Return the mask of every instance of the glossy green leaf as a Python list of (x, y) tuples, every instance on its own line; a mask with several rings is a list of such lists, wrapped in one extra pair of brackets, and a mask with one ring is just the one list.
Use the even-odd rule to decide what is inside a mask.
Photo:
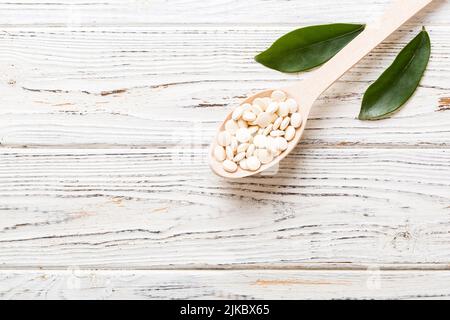
[(374, 120), (381, 119), (398, 110), (412, 95), (418, 86), (429, 60), (431, 49), (430, 39), (428, 33), (423, 29), (398, 55), (392, 64), (367, 90), (364, 95), (359, 116), (359, 120)]
[(331, 58), (360, 33), (364, 30), (365, 25), (355, 24), (329, 24), (323, 25), (311, 26), (295, 30), (283, 36), (273, 43), (271, 47), (255, 57), (256, 61), (270, 68), (283, 72), (298, 72), (310, 69), (320, 65), (327, 61)]

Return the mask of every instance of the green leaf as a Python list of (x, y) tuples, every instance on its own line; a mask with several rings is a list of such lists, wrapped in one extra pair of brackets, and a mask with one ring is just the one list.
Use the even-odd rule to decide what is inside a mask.
[(283, 36), (273, 43), (271, 47), (255, 57), (256, 61), (270, 68), (283, 72), (298, 72), (310, 69), (320, 65), (327, 61), (331, 58), (360, 33), (364, 30), (365, 25), (355, 24), (329, 24), (323, 25), (311, 26), (295, 30)]
[(392, 64), (367, 90), (364, 95), (359, 116), (359, 120), (376, 120), (384, 118), (396, 111), (408, 100), (417, 88), (425, 70), (429, 60), (431, 49), (430, 39), (428, 33), (423, 29), (398, 55)]

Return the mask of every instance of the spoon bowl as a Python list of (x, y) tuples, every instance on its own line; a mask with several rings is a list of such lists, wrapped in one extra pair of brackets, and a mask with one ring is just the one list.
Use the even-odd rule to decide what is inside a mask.
[(288, 98), (293, 98), (297, 103), (299, 108), (297, 112), (301, 113), (303, 121), (300, 127), (296, 129), (296, 133), (293, 139), (288, 142), (288, 148), (273, 159), (270, 163), (264, 164), (256, 171), (244, 170), (238, 166), (237, 171), (231, 173), (224, 170), (222, 163), (216, 160), (214, 156), (214, 149), (217, 144), (217, 134), (225, 129), (225, 123), (231, 119), (234, 109), (229, 112), (222, 123), (220, 125), (209, 150), (209, 164), (213, 172), (222, 177), (233, 179), (237, 178), (241, 178), (257, 174), (267, 170), (271, 168), (277, 164), (289, 154), (295, 147), (300, 140), (304, 130), (312, 103), (306, 104), (310, 100), (306, 96), (301, 99), (297, 93), (300, 86), (298, 83), (295, 87), (291, 87), (276, 89), (264, 90), (245, 99), (241, 105), (247, 103), (251, 103), (257, 98), (270, 97), (274, 90), (280, 90), (286, 93)]

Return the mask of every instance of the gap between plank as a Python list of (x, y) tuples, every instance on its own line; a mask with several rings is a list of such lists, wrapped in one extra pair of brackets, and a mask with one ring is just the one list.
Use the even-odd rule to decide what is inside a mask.
[[(222, 22), (218, 23), (216, 22), (192, 23), (188, 22), (184, 23), (180, 22), (169, 22), (163, 23), (157, 22), (155, 23), (149, 22), (143, 23), (124, 23), (120, 24), (110, 23), (85, 23), (75, 26), (78, 28), (142, 28), (148, 27), (157, 28), (165, 28), (169, 27), (178, 28), (180, 27), (184, 29), (187, 28), (191, 29), (196, 28), (215, 28), (219, 27), (236, 29), (241, 28), (261, 28), (272, 27), (277, 29), (285, 27), (299, 27), (317, 24), (320, 23), (313, 23), (309, 24), (292, 22), (241, 22), (236, 23), (230, 22), (231, 23)], [(45, 28), (67, 28), (67, 23), (32, 23), (30, 24), (0, 24), (0, 28), (28, 28), (30, 29), (38, 27)], [(439, 26), (449, 26), (450, 23), (444, 22), (433, 22), (426, 25)], [(419, 25), (414, 22), (404, 23), (403, 28), (415, 26)], [(364, 20), (358, 19), (360, 20), (346, 20), (340, 22), (351, 23), (360, 23)], [(363, 21), (366, 23), (372, 22), (370, 21)]]
[[(364, 264), (327, 263), (309, 264), (282, 264), (278, 265), (270, 264), (235, 265), (231, 264), (217, 265), (204, 265), (155, 267), (134, 267), (130, 268), (118, 267), (105, 267), (93, 265), (91, 266), (75, 266), (80, 270), (113, 271), (205, 271), (211, 270), (218, 271), (250, 271), (254, 270), (295, 271), (365, 271), (369, 269), (373, 270), (375, 268), (381, 271), (450, 271), (450, 262), (448, 263), (434, 263), (397, 264), (376, 264), (372, 263)], [(31, 271), (35, 270), (42, 271), (65, 271), (73, 268), (73, 265), (67, 266), (21, 266), (0, 266), (0, 272), (5, 271)]]
[[(33, 149), (65, 150), (70, 149), (105, 149), (112, 150), (116, 149), (135, 150), (160, 149), (168, 150), (175, 149), (179, 149), (180, 145), (175, 146), (173, 149), (171, 145), (161, 144), (141, 144), (137, 145), (121, 144), (95, 144), (57, 144), (53, 145), (39, 144), (0, 144), (0, 150), (16, 149), (20, 150)], [(410, 145), (398, 144), (373, 144), (375, 143), (364, 144), (349, 142), (341, 142), (336, 144), (304, 144), (300, 143), (297, 148), (308, 149), (306, 150), (323, 149), (394, 149), (407, 150), (426, 149), (445, 150), (450, 149), (450, 145), (433, 143), (427, 144)], [(195, 148), (191, 148), (191, 150), (200, 150), (209, 148), (209, 144), (198, 144)]]

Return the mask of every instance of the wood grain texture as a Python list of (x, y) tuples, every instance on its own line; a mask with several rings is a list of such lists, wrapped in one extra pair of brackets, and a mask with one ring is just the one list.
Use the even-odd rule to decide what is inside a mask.
[(374, 269), (359, 271), (280, 271), (258, 270), (224, 271), (136, 271), (96, 271), (71, 269), (67, 270), (35, 271), (0, 271), (0, 299), (173, 299), (450, 299), (450, 290), (447, 284), (450, 280), (450, 271), (381, 271)]
[[(106, 0), (99, 2), (79, 0), (14, 0), (0, 3), (0, 299), (31, 298), (323, 298), (449, 298), (448, 281), (450, 267), (450, 112), (448, 107), (450, 75), (450, 2), (438, 0), (388, 39), (327, 91), (315, 105), (301, 145), (283, 162), (278, 175), (257, 177), (231, 182), (213, 176), (206, 164), (206, 150), (217, 124), (229, 109), (250, 93), (303, 79), (310, 74), (283, 75), (254, 63), (253, 57), (281, 35), (300, 26), (333, 22), (369, 22), (378, 17), (390, 0), (342, 0), (299, 1), (277, 0), (216, 0), (205, 2), (190, 0)], [(364, 122), (356, 120), (363, 92), (425, 24), (432, 41), (432, 58), (417, 93), (391, 120)], [(372, 276), (381, 277), (381, 289), (373, 288)]]
[[(174, 144), (172, 137), (176, 137), (177, 144), (209, 144), (217, 124), (231, 107), (238, 104), (251, 92), (284, 85), (306, 75), (284, 75), (258, 65), (251, 57), (293, 27), (257, 27), (251, 26), (221, 27), (163, 27), (87, 28), (81, 27), (74, 30), (60, 28), (6, 29), (0, 32), (0, 59), (2, 102), (0, 113), (0, 142), (2, 146), (69, 146), (94, 147), (98, 145), (125, 146), (149, 146)], [(449, 32), (449, 26), (435, 25), (428, 26), (433, 42), (433, 51), (430, 64), (418, 91), (400, 112), (390, 119), (376, 122), (363, 122), (356, 119), (363, 93), (371, 82), (376, 79), (401, 48), (420, 29), (419, 25), (410, 25), (398, 32), (348, 73), (342, 80), (331, 88), (315, 105), (302, 143), (318, 146), (355, 145), (369, 145), (448, 146), (450, 141), (450, 118), (440, 102), (450, 96)]]
[[(361, 17), (371, 20), (381, 14), (391, 0), (365, 0), (361, 1), (351, 0), (340, 1), (337, 7), (335, 0), (323, 0), (311, 2), (306, 0), (291, 1), (287, 0), (249, 0), (245, 1), (235, 0), (217, 0), (205, 2), (201, 2), (194, 0), (109, 0), (96, 1), (76, 0), (47, 0), (43, 2), (37, 2), (33, 0), (12, 0), (0, 3), (0, 17), (1, 25), (29, 26), (42, 25), (61, 25), (69, 27), (73, 25), (115, 25), (164, 24), (250, 24), (267, 24), (300, 23), (311, 24), (337, 21), (342, 20), (352, 21)], [(428, 7), (415, 19), (422, 20), (426, 23), (434, 22), (441, 23), (448, 23), (448, 8), (441, 9), (449, 0), (435, 0), (433, 4)]]
[(104, 150), (2, 150), (0, 160), (0, 263), (3, 268), (24, 267), (65, 267), (69, 266), (125, 268), (182, 268), (211, 266), (268, 264), (278, 267), (291, 264), (313, 263), (370, 264), (433, 263), (448, 265), (450, 249), (448, 234), (450, 226), (450, 166), (448, 150), (431, 149), (417, 150), (367, 149), (298, 149), (283, 162), (277, 175), (247, 178), (236, 181), (225, 181), (213, 175), (206, 164), (206, 151), (202, 149)]

